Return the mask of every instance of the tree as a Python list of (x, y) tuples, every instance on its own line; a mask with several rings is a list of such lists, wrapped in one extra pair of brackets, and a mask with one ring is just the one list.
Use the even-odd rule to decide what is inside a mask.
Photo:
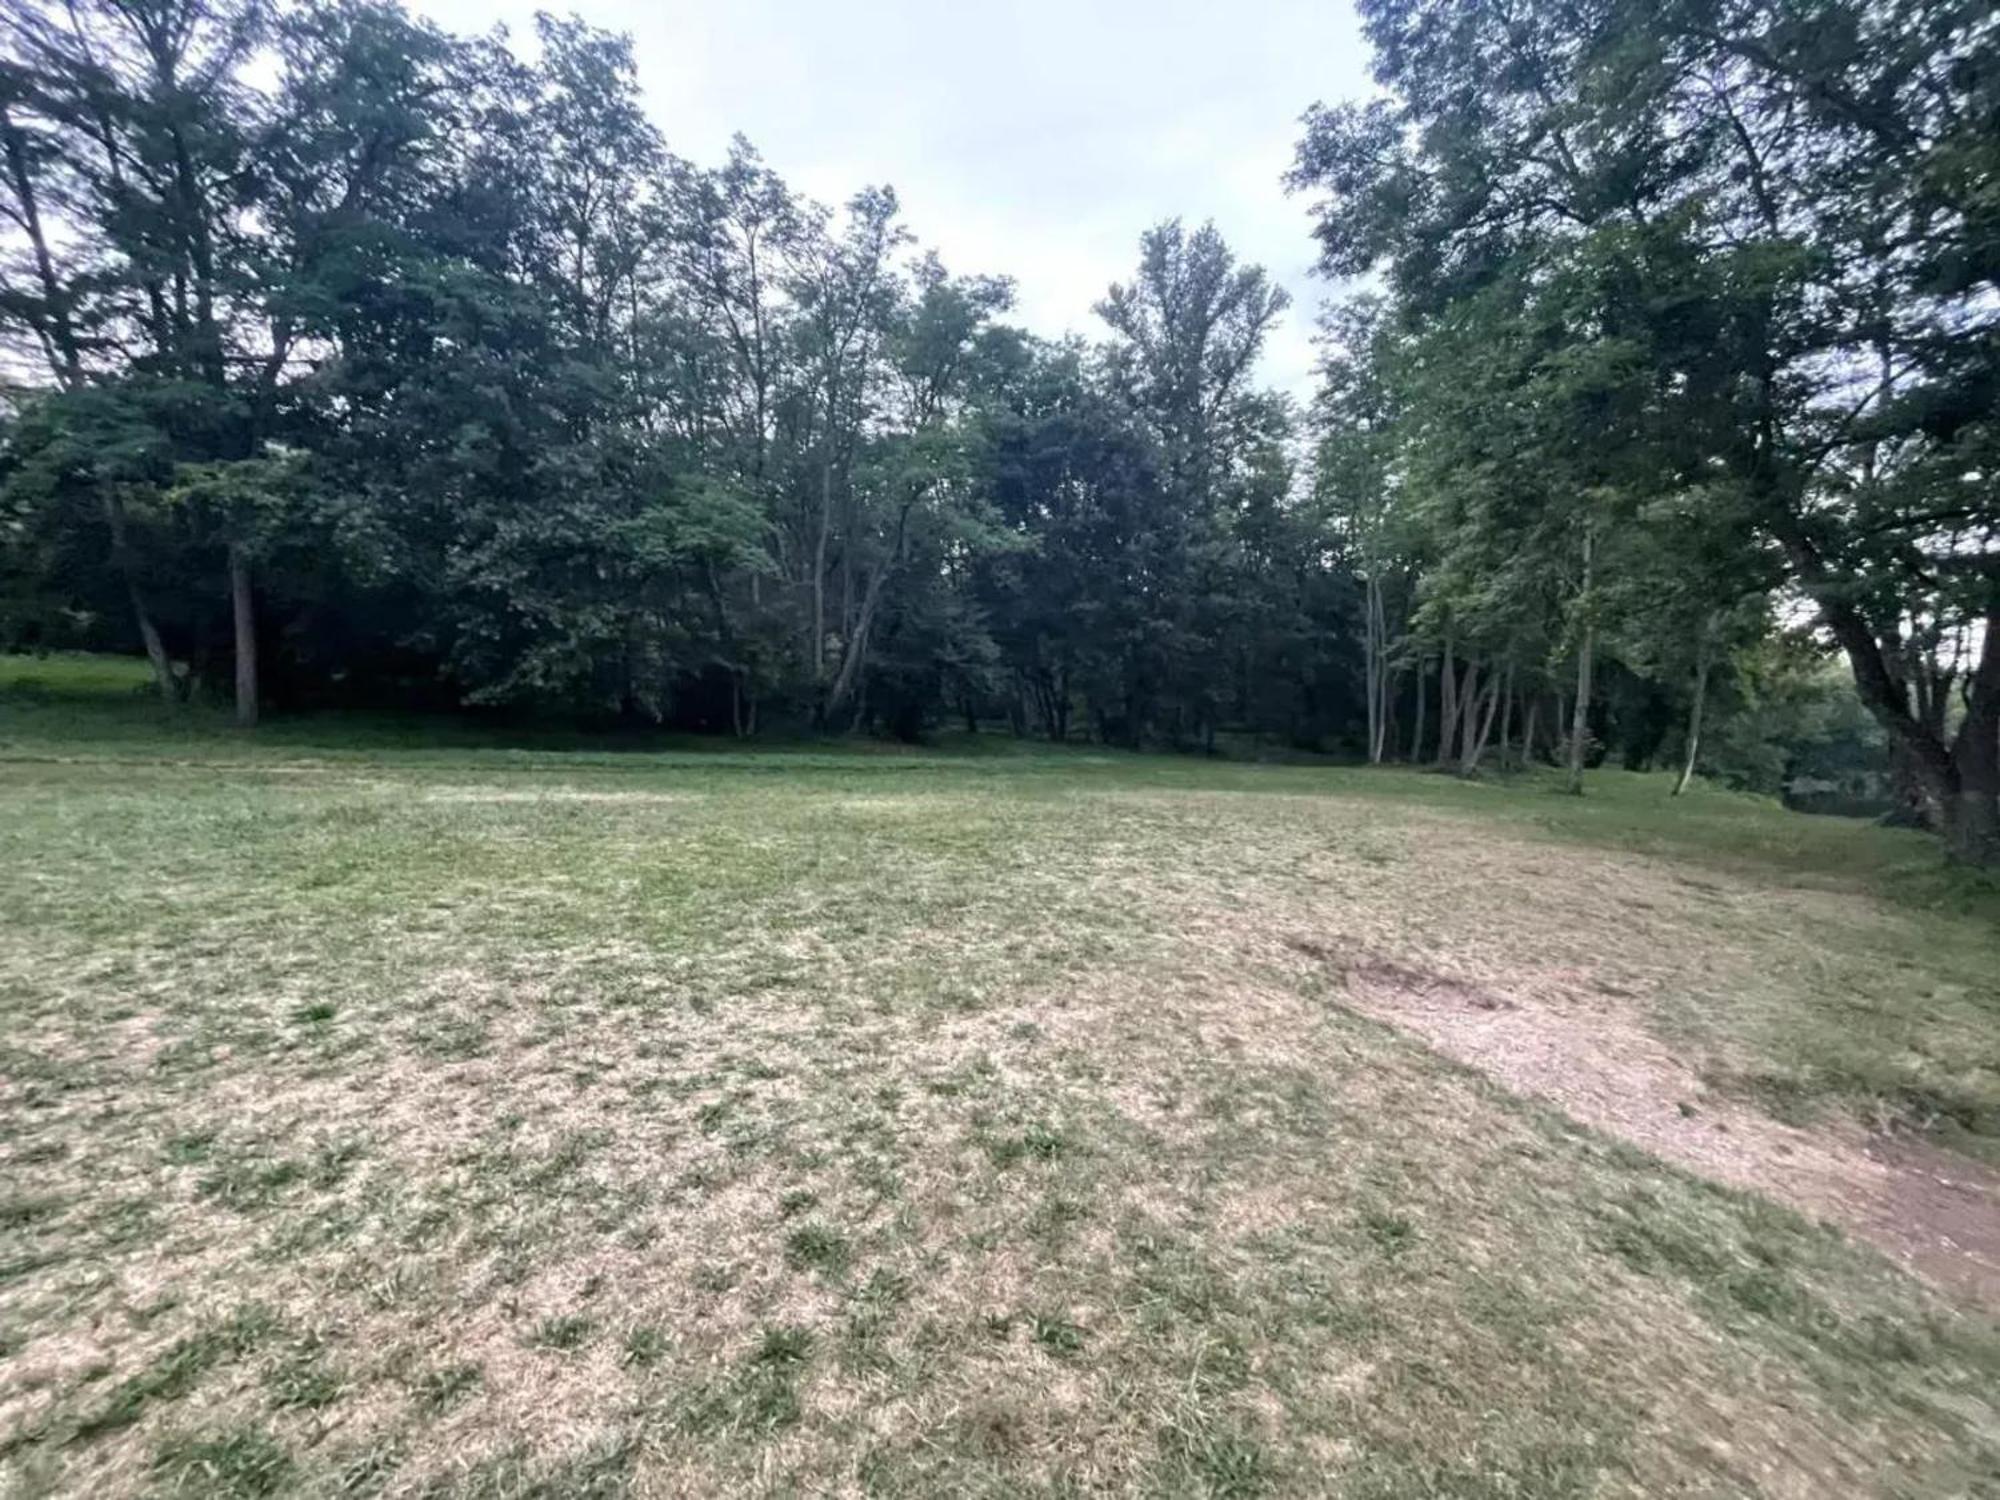
[(1097, 708), (1101, 734), (1137, 745), (1149, 724), (1171, 708), (1175, 737), (1186, 727), (1211, 735), (1219, 706), (1215, 698), (1181, 693), (1173, 706), (1163, 702), (1170, 684), (1212, 682), (1221, 674), (1227, 625), (1212, 608), (1233, 591), (1231, 529), (1245, 482), (1256, 478), (1274, 423), (1288, 422), (1248, 387), (1249, 372), (1287, 298), (1258, 267), (1240, 267), (1212, 224), (1190, 234), (1170, 220), (1141, 237), (1139, 271), (1130, 283), (1114, 285), (1097, 309), (1114, 334), (1105, 356), (1105, 377), (1153, 449), (1159, 500), (1138, 516), (1125, 546), (1125, 587), (1133, 592), (1136, 611), (1123, 651), (1122, 682)]
[(1395, 650), (1407, 627), (1413, 573), (1397, 490), (1396, 371), (1390, 367), (1399, 353), (1383, 301), (1370, 295), (1333, 308), (1322, 326), (1326, 352), (1316, 407), (1315, 498), (1324, 526), (1361, 576), (1364, 589), (1364, 655), (1368, 761), (1379, 764), (1387, 758), (1398, 671)]
[[(1326, 268), (1348, 274), (1381, 265), (1407, 314), (1421, 322), (1530, 267), (1624, 267), (1629, 281), (1620, 331), (1638, 339), (1661, 418), (1684, 461), (1658, 470), (1730, 498), (1785, 562), (1785, 581), (1812, 600), (1824, 628), (1848, 656), (1860, 691), (1934, 805), (1956, 855), (1983, 863), (2000, 857), (2000, 663), (1991, 647), (2000, 568), (1990, 454), (1996, 377), (1995, 221), (1985, 207), (1995, 169), (1990, 19), (1972, 7), (1904, 0), (1882, 5), (1686, 0), (1663, 8), (1629, 3), (1483, 5), (1469, 0), (1371, 0), (1362, 8), (1388, 98), (1311, 115), (1293, 181), (1321, 194), (1318, 230)], [(1930, 636), (1955, 651), (1982, 640), (1953, 732), (1925, 720), (1910, 662)]]
[[(7, 215), (26, 240), (26, 268), (10, 267), (0, 290), (0, 324), (28, 341), (57, 390), (73, 394), (112, 379), (141, 386), (127, 410), (143, 405), (169, 428), (175, 448), (206, 457), (244, 446), (249, 413), (232, 378), (248, 277), (234, 225), (250, 202), (245, 160), (255, 112), (236, 75), (258, 41), (262, 14), (244, 0), (99, 0), (63, 8), (19, 7), (3, 22), (7, 59), (0, 73), (0, 154), (6, 159)], [(133, 543), (129, 484), (111, 479), (96, 486), (111, 565), (120, 573), (162, 696), (175, 695), (172, 671)]]

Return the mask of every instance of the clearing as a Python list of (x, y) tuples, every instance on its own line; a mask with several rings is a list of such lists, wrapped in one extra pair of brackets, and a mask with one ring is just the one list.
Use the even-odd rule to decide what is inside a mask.
[(1670, 805), (1664, 780), (1600, 773), (1580, 803), (1533, 779), (1472, 785), (1423, 774), (1030, 751), (982, 739), (952, 751), (506, 748), (468, 728), (290, 721), (238, 739), (199, 713), (163, 718), (118, 680), (7, 664), (0, 727), (0, 1492), (24, 1495), (1310, 1494), (1400, 1496), (1980, 1494), (1999, 1486), (2000, 894), (1946, 874), (1925, 839), (1705, 790)]

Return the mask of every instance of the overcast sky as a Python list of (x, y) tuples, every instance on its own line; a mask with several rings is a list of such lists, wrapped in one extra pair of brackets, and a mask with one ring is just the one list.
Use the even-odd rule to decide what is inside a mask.
[[(1357, 96), (1366, 90), (1366, 52), (1347, 4), (1331, 0), (990, 0), (973, 6), (942, 0), (577, 0), (541, 0), (541, 8), (576, 11), (593, 24), (631, 33), (650, 110), (678, 155), (719, 163), (732, 133), (743, 132), (783, 177), (812, 196), (838, 204), (864, 183), (890, 183), (900, 195), (908, 225), (956, 271), (1009, 274), (1018, 285), (1017, 319), (1041, 334), (1103, 332), (1090, 310), (1111, 281), (1129, 275), (1141, 230), (1165, 216), (1214, 220), (1240, 258), (1262, 264), (1293, 293), (1294, 304), (1264, 360), (1266, 382), (1303, 393), (1309, 382), (1313, 317), (1328, 289), (1306, 273), (1313, 255), (1303, 201), (1286, 197), (1280, 182), (1309, 103)], [(412, 0), (414, 7), (455, 31), (481, 31), (504, 21), (520, 47), (530, 42), (536, 0)]]

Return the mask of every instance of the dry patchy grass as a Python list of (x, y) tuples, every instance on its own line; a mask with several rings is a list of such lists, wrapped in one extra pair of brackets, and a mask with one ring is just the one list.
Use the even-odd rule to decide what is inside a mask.
[[(1378, 986), (1455, 1001), (1483, 994), (1586, 1031), (1611, 1014), (1730, 1110), (1771, 1105), (1751, 1079), (1818, 1080), (1795, 1093), (1840, 1123), (1901, 1106), (1875, 1073), (1813, 1073), (1862, 1034), (1910, 1040), (1886, 1062), (1978, 1118), (1994, 1055), (1958, 1044), (1979, 1029), (1983, 917), (1904, 905), (1866, 885), (1649, 830), (1620, 850), (1599, 807), (1555, 827), (1541, 794), (1311, 771), (1120, 764), (571, 762), (235, 766), (107, 764), (12, 763), (0, 788), (0, 1151), (0, 1472), (19, 1494), (593, 1495), (721, 1493), (1970, 1494), (2000, 1477), (1992, 1382), (2000, 1356), (1987, 1316), (1792, 1211), (1690, 1175), (1437, 1056)], [(1840, 1042), (1796, 1040), (1801, 1015)]]

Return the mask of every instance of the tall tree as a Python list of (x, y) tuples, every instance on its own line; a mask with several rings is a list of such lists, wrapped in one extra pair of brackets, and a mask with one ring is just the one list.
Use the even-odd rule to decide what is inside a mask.
[[(1368, 0), (1362, 7), (1386, 98), (1312, 113), (1293, 180), (1321, 195), (1318, 233), (1328, 270), (1386, 269), (1401, 305), (1420, 320), (1530, 267), (1626, 267), (1631, 283), (1619, 332), (1639, 338), (1667, 424), (1695, 436), (1704, 479), (1719, 471), (1850, 661), (1860, 693), (1926, 789), (1957, 855), (1984, 863), (2000, 859), (2000, 669), (1990, 625), (2000, 592), (2000, 536), (1990, 462), (2000, 258), (1989, 198), (1996, 169), (1994, 30), (1985, 7), (1917, 0), (1881, 4), (1680, 0), (1663, 8), (1626, 0), (1493, 6), (1470, 0)], [(1923, 622), (1943, 618), (1952, 645), (1981, 640), (1955, 731), (1925, 722), (1906, 661), (1920, 652)]]

